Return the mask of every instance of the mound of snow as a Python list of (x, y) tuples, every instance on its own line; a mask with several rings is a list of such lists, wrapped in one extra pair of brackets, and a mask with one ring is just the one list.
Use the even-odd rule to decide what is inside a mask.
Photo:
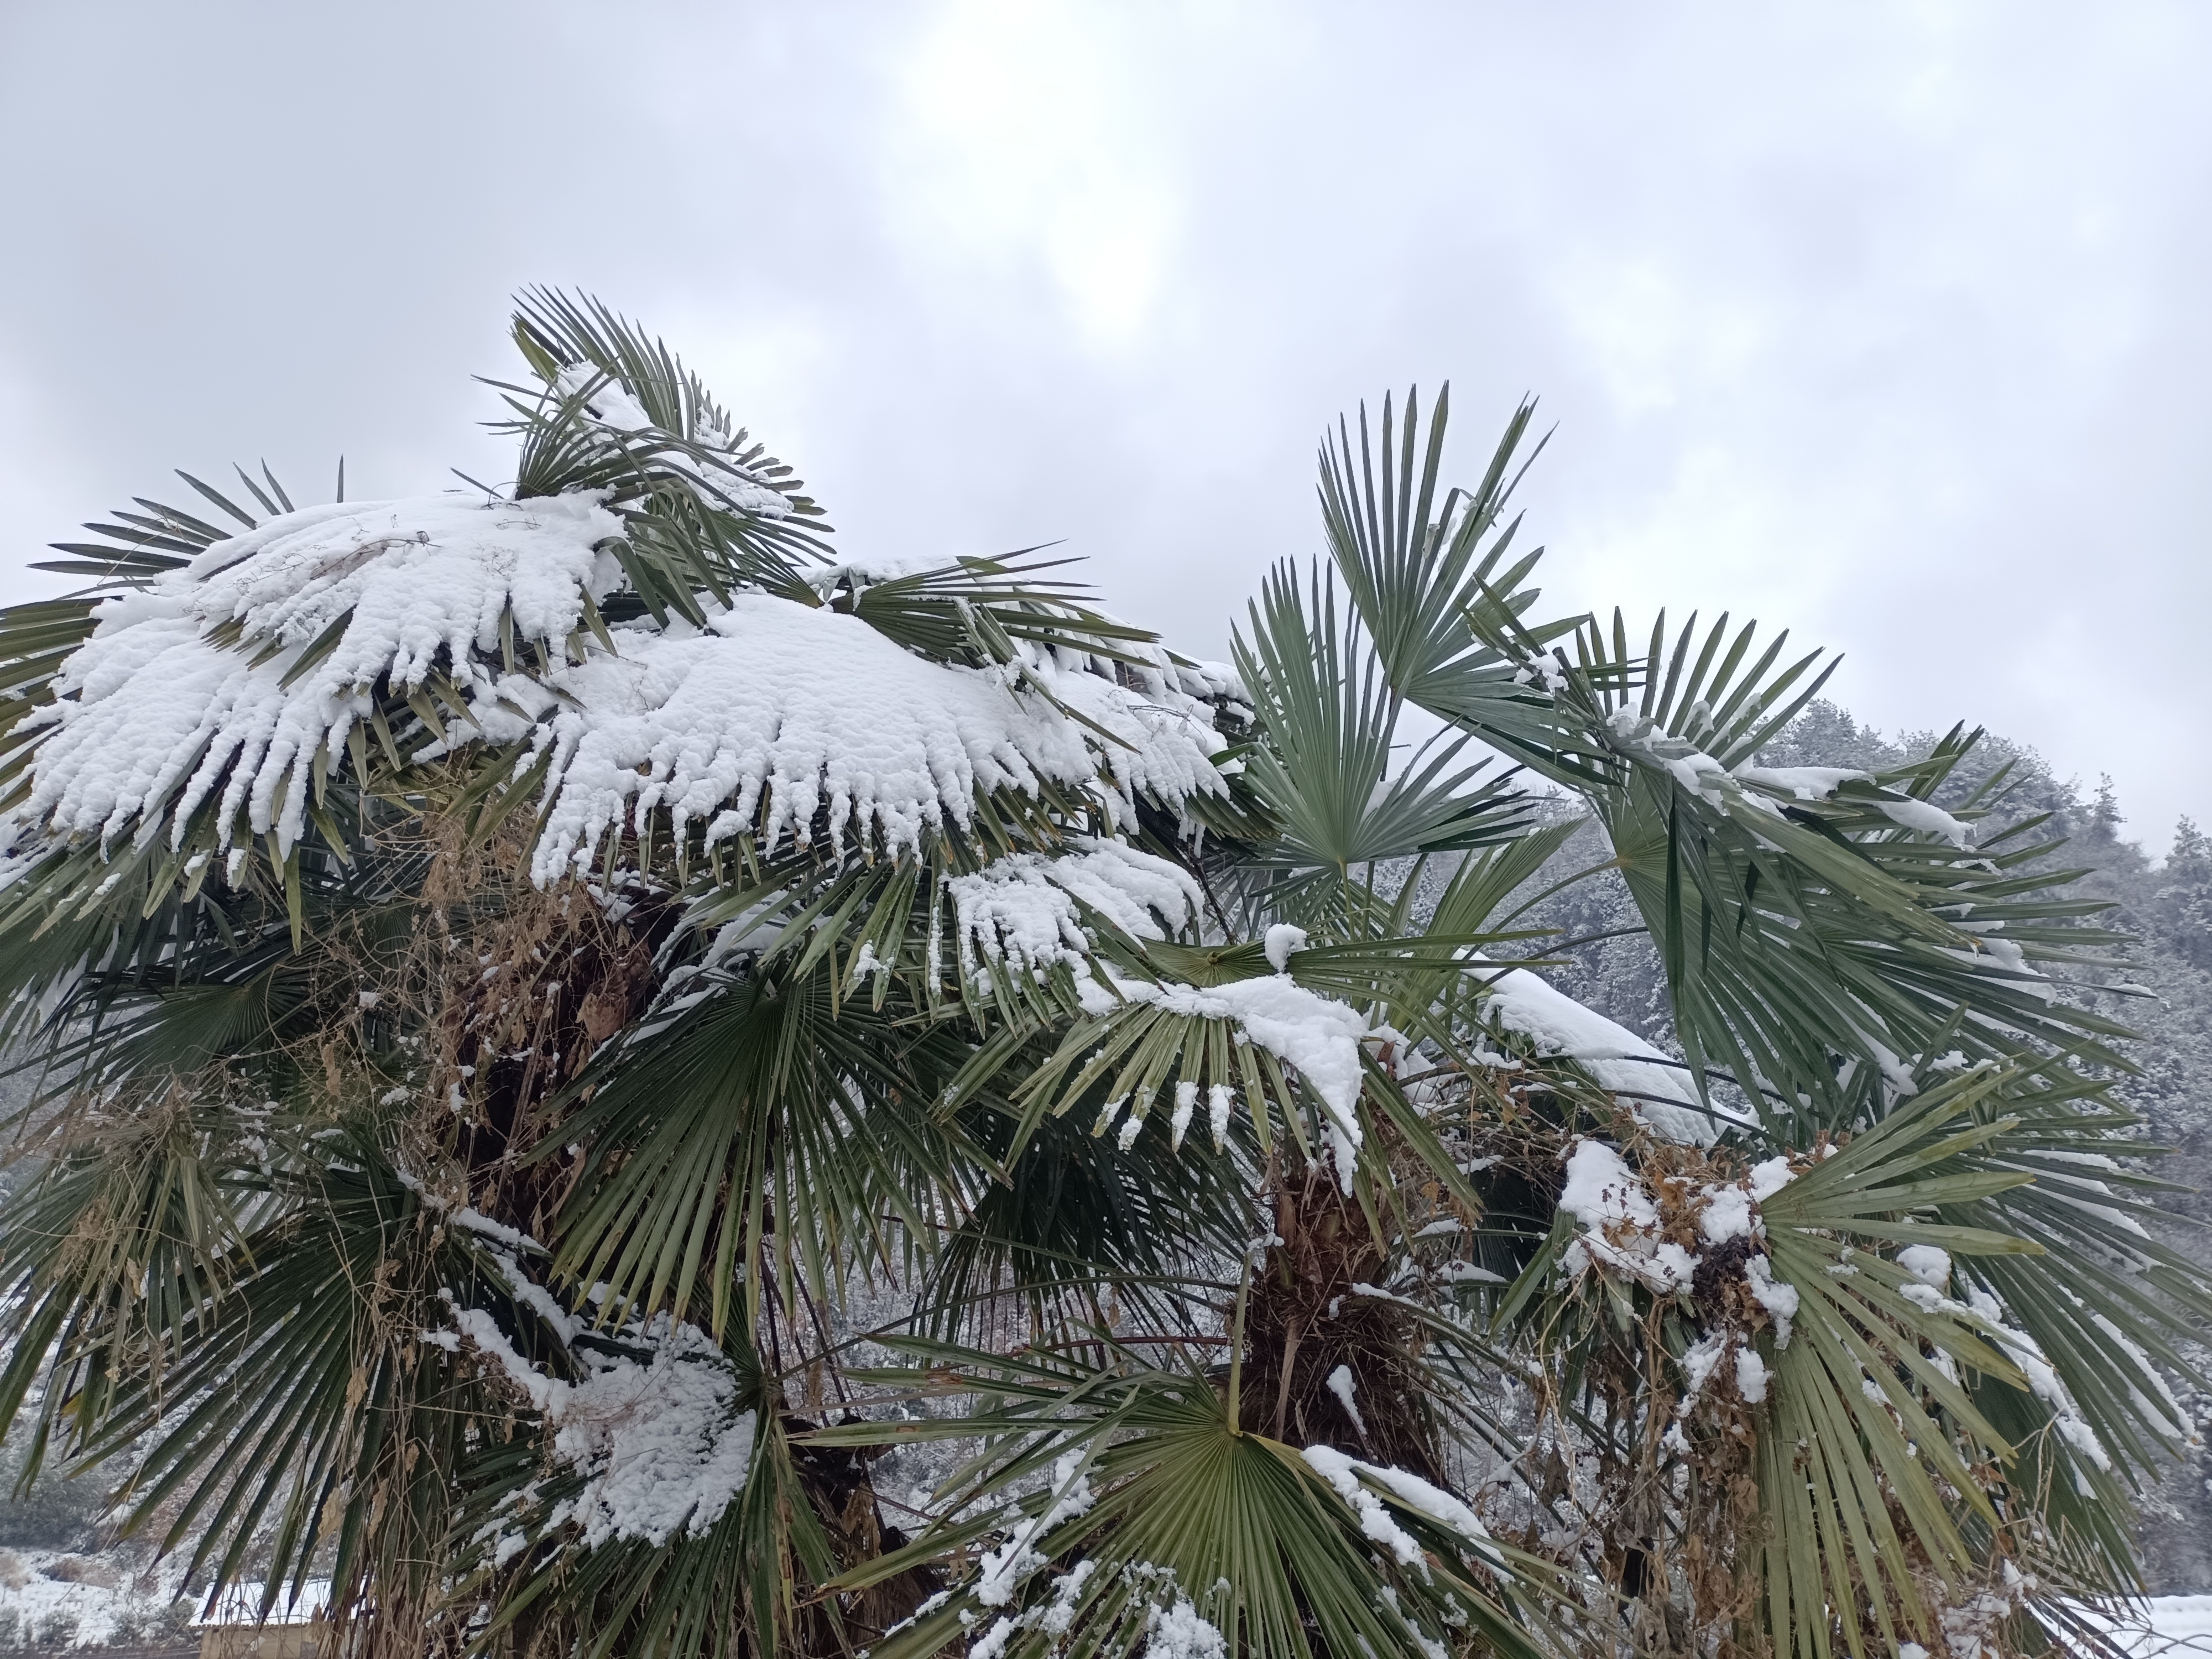
[[(455, 494), (408, 500), (324, 506), (284, 515), (204, 550), (185, 568), (100, 605), (93, 636), (65, 662), (56, 679), (57, 701), (22, 723), (15, 736), (50, 726), (39, 749), (26, 819), (60, 835), (151, 842), (166, 822), (177, 845), (187, 822), (216, 790), (219, 845), (231, 846), (241, 810), (252, 836), (273, 833), (285, 853), (301, 836), (317, 751), (336, 763), (353, 724), (371, 711), (367, 688), (387, 673), (395, 687), (420, 684), (442, 651), (459, 660), (500, 646), (502, 617), (511, 613), (516, 640), (564, 640), (581, 622), (584, 589), (611, 590), (620, 568), (598, 549), (623, 526), (589, 495), (490, 504)], [(336, 629), (336, 644), (288, 686), (303, 656)], [(209, 632), (228, 623), (243, 631), (239, 644), (216, 644)]]
[(1622, 1026), (1566, 996), (1544, 979), (1527, 970), (1514, 968), (1487, 982), (1486, 1011), (1493, 1025), (1531, 1037), (1540, 1056), (1571, 1058), (1602, 1087), (1629, 1097), (1635, 1109), (1662, 1138), (1679, 1144), (1708, 1146), (1717, 1139), (1719, 1125), (1713, 1113), (1723, 1109), (1702, 1106), (1680, 1064)]

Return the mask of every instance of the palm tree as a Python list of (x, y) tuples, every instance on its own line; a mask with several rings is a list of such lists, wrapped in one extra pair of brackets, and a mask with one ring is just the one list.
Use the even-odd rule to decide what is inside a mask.
[[(0, 1404), (41, 1460), (102, 1472), (118, 1522), (186, 1555), (198, 1589), (259, 1581), (266, 1614), (324, 1578), (349, 1652), (1024, 1654), (1295, 1654), (2027, 1652), (2098, 1638), (2083, 1607), (2135, 1589), (2130, 1494), (2193, 1432), (2163, 1380), (2212, 1308), (2202, 1267), (2152, 1236), (2119, 1029), (2070, 993), (2119, 966), (2031, 821), (1991, 831), (2002, 778), (1947, 811), (1934, 804), (1973, 737), (1879, 777), (1756, 764), (1828, 672), (1741, 628), (1543, 617), (1510, 500), (1534, 445), (1522, 407), (1473, 489), (1444, 487), (1445, 399), (1338, 427), (1321, 459), (1325, 560), (1271, 573), (1224, 666), (1182, 658), (1031, 555), (918, 567), (838, 557), (817, 507), (663, 346), (594, 302), (538, 291), (516, 313), (513, 487), (300, 509), (264, 469), (191, 510), (143, 501), (61, 550), (83, 594), (6, 611), (0, 1034), (36, 1085), (15, 1127), (26, 1170), (0, 1224), (9, 1352)], [(1681, 1053), (1664, 1054), (1553, 990), (1532, 891), (1584, 815), (1596, 818), (1664, 968)]]

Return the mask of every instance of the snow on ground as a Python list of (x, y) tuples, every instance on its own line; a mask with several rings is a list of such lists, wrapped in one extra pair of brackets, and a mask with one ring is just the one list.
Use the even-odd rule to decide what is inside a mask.
[(2118, 1644), (2136, 1659), (2190, 1659), (2195, 1656), (2212, 1656), (2212, 1595), (2159, 1596), (2148, 1599), (2138, 1612), (2107, 1626)]
[[(264, 1587), (258, 1581), (234, 1584), (220, 1600), (210, 1618), (202, 1620), (203, 1594), (177, 1600), (185, 1571), (181, 1559), (173, 1559), (150, 1566), (120, 1552), (86, 1554), (39, 1549), (0, 1549), (0, 1651), (115, 1646), (190, 1647), (203, 1625), (250, 1625), (255, 1622)], [(328, 1583), (313, 1580), (305, 1588), (296, 1606), (288, 1607), (282, 1594), (273, 1622), (302, 1622), (327, 1608)]]
[(0, 1550), (0, 1649), (173, 1642), (181, 1645), (194, 1640), (188, 1626), (198, 1603), (172, 1613), (171, 1604), (183, 1577), (182, 1563), (166, 1563), (149, 1569), (113, 1554), (83, 1554), (40, 1549)]
[[(35, 1549), (0, 1549), (0, 1650), (90, 1648), (111, 1645), (190, 1646), (198, 1637), (201, 1597), (174, 1601), (182, 1577), (182, 1563), (173, 1559), (146, 1568), (117, 1553), (89, 1554)], [(2151, 1597), (2125, 1617), (2105, 1625), (2133, 1659), (2212, 1659), (2212, 1594)], [(233, 1586), (206, 1624), (252, 1624), (263, 1588), (258, 1582)], [(328, 1585), (310, 1583), (297, 1607), (287, 1613), (280, 1602), (277, 1620), (306, 1620), (327, 1605)], [(1409, 1480), (1398, 1470), (1375, 1471), (1396, 1481)], [(1432, 1513), (1429, 1504), (1408, 1498), (1415, 1507)]]

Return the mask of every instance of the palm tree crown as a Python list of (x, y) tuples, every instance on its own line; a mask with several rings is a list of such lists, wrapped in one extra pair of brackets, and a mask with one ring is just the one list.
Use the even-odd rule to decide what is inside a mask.
[[(1048, 1654), (1386, 1654), (2025, 1652), (2098, 1638), (2086, 1604), (2135, 1589), (2130, 1495), (2193, 1433), (2163, 1378), (2212, 1307), (2203, 1267), (2151, 1236), (2119, 1028), (2070, 992), (2119, 965), (2001, 785), (1944, 793), (1972, 736), (1881, 775), (1759, 764), (1829, 672), (1742, 627), (1544, 617), (1511, 499), (1536, 449), (1522, 406), (1472, 488), (1444, 487), (1445, 398), (1338, 425), (1321, 456), (1324, 558), (1271, 572), (1222, 665), (1181, 657), (1030, 554), (921, 566), (843, 557), (803, 489), (661, 345), (594, 302), (538, 291), (517, 311), (512, 489), (296, 507), (267, 471), (189, 510), (143, 501), (62, 550), (84, 593), (0, 612), (0, 985), (6, 1042), (35, 1079), (0, 1245), (8, 1291), (0, 1418), (27, 1423), (34, 1456), (105, 1471), (118, 1521), (188, 1556), (196, 1586), (261, 1582), (264, 1614), (326, 1577), (334, 1617), (362, 1652)], [(1531, 891), (1585, 817), (1595, 818), (1663, 967), (1680, 1053), (1663, 1053), (1553, 989)]]

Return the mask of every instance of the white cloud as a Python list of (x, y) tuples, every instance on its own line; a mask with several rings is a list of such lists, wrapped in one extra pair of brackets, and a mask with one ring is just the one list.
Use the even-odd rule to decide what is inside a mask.
[(901, 82), (904, 98), (887, 131), (887, 200), (908, 243), (963, 276), (996, 288), (1040, 269), (1060, 290), (1070, 320), (1087, 342), (1105, 349), (1140, 343), (1170, 260), (1175, 204), (1168, 170), (1153, 143), (1128, 40), (1109, 14), (1096, 8), (1024, 0), (960, 0), (945, 8), (917, 45)]

